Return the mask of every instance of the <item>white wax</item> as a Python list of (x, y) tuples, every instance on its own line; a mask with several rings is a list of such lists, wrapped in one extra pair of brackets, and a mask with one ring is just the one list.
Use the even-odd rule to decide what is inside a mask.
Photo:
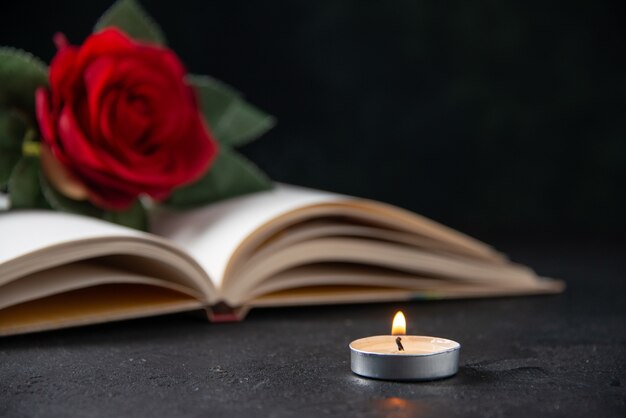
[[(354, 350), (360, 351), (364, 353), (394, 355), (432, 355), (460, 348), (460, 344), (451, 340), (435, 337), (425, 336), (403, 335), (398, 336), (390, 335), (381, 335), (368, 337), (353, 341), (349, 346)], [(401, 343), (404, 349), (403, 351), (399, 350), (396, 341), (397, 337), (401, 337)]]

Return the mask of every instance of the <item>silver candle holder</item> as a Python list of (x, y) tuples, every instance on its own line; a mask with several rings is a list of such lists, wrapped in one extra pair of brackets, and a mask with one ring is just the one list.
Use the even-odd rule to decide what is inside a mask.
[(398, 312), (394, 318), (392, 330), (392, 335), (383, 335), (367, 337), (353, 341), (349, 346), (351, 353), (351, 368), (354, 373), (364, 377), (387, 380), (419, 381), (439, 379), (452, 376), (458, 372), (459, 355), (461, 346), (458, 342), (443, 338), (426, 336), (404, 335), (406, 331), (406, 321), (402, 312)]

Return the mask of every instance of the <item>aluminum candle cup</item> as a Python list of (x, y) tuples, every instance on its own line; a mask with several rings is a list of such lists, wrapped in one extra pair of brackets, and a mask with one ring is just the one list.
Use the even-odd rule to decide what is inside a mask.
[(448, 377), (457, 373), (460, 348), (460, 344), (451, 340), (435, 337), (406, 335), (406, 319), (402, 312), (398, 311), (393, 319), (391, 335), (374, 336), (355, 340), (350, 344), (351, 356), (351, 368), (353, 372), (364, 377), (388, 380), (432, 380)]
[[(365, 377), (386, 380), (433, 380), (448, 377), (457, 373), (460, 348), (460, 344), (454, 341), (441, 338), (425, 336), (406, 336), (384, 335), (364, 338), (353, 341), (350, 345), (351, 355), (351, 368), (354, 373)], [(403, 349), (399, 349), (398, 342)]]

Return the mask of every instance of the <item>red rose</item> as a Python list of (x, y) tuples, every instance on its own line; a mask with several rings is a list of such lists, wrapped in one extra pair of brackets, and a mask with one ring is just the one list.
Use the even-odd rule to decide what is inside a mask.
[[(139, 195), (146, 194), (157, 200), (165, 199), (175, 187), (197, 180), (208, 168), (217, 153), (217, 147), (199, 111), (194, 91), (184, 82), (185, 70), (176, 55), (168, 49), (134, 41), (116, 29), (107, 29), (89, 37), (81, 47), (70, 46), (61, 38), (59, 49), (51, 64), (49, 74), (50, 90), (38, 89), (36, 96), (37, 115), (44, 144), (50, 147), (41, 154), (44, 171), (53, 184), (61, 191), (75, 198), (87, 198), (96, 205), (105, 209), (120, 210), (128, 207)], [(69, 188), (67, 181), (74, 182)]]

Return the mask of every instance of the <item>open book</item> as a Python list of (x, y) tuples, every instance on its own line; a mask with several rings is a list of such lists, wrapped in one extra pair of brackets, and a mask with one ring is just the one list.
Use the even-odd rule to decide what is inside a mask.
[(485, 244), (418, 215), (381, 203), (286, 185), (277, 185), (274, 190), (241, 197), (186, 212), (156, 212), (152, 220), (153, 235), (86, 217), (50, 211), (13, 211), (0, 214), (0, 336), (205, 308), (211, 320), (240, 320), (252, 307), (444, 298), (477, 297), (560, 292), (563, 288), (563, 282), (539, 277), (529, 268), (509, 262), (506, 257)]

